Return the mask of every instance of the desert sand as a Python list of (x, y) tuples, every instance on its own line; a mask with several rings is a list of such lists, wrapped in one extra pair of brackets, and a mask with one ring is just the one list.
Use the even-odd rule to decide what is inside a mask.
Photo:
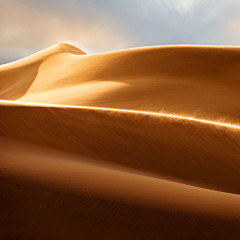
[(139, 48), (89, 55), (69, 44), (61, 43), (20, 60), (0, 66), (0, 239), (139, 239), (182, 240), (240, 240), (240, 235), (240, 77), (240, 47), (167, 46)]

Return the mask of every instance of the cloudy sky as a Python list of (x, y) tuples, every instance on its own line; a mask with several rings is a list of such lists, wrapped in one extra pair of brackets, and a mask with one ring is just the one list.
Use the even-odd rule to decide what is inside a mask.
[(206, 45), (231, 45), (240, 46), (240, 0), (0, 0), (0, 64), (18, 59), (43, 49), (60, 42), (67, 42), (80, 48), (88, 54), (137, 47), (159, 45), (178, 45), (183, 44)]

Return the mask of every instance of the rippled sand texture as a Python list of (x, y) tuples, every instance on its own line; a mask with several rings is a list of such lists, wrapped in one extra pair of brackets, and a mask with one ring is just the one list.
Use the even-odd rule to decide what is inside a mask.
[(240, 240), (240, 49), (239, 47), (213, 47), (175, 46), (142, 48), (88, 55), (73, 46), (62, 43), (15, 62), (0, 66), (0, 239), (107, 239), (210, 240)]

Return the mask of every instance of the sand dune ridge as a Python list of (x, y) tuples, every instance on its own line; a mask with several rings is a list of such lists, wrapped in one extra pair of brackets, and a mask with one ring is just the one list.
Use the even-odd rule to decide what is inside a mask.
[(88, 55), (71, 45), (61, 43), (26, 58), (0, 66), (0, 163), (1, 185), (0, 239), (120, 239), (209, 240), (240, 239), (240, 155), (239, 118), (240, 86), (239, 82), (240, 66), (240, 47), (171, 46), (130, 49), (105, 53)]

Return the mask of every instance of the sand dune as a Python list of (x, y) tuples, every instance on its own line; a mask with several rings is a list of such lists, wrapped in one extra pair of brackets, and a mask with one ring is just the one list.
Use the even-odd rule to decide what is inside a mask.
[(132, 49), (106, 53), (89, 55), (68, 44), (59, 44), (24, 59), (0, 66), (0, 146), (1, 184), (0, 238), (5, 239), (166, 239), (193, 240), (240, 239), (240, 114), (238, 110), (240, 99), (240, 47), (187, 47), (173, 46)]

